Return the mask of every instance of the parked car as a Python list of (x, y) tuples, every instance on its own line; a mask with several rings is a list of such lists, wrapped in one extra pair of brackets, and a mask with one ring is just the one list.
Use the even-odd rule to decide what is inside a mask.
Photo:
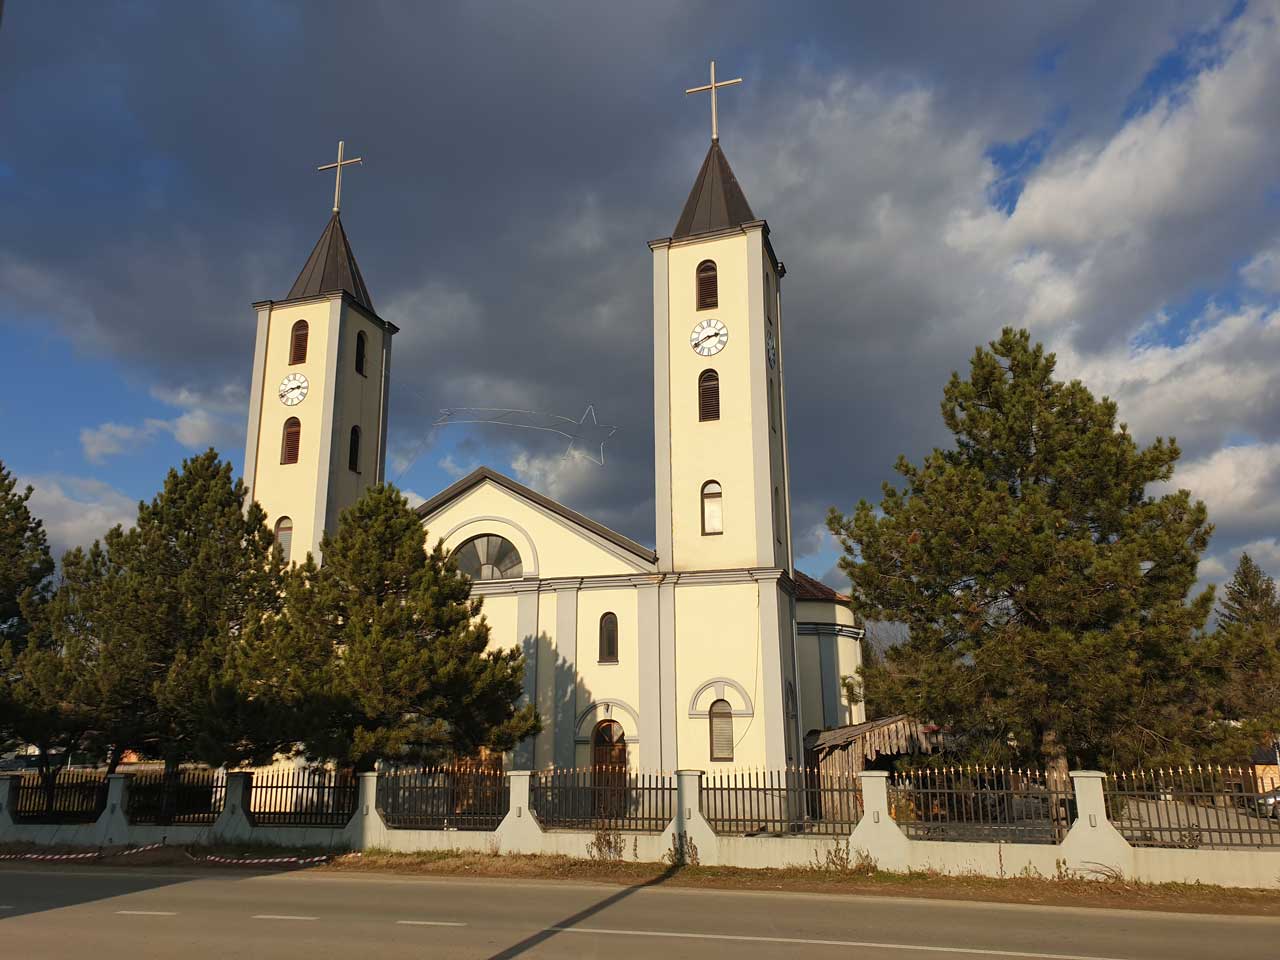
[(1258, 812), (1260, 816), (1280, 819), (1280, 788), (1275, 788), (1260, 795), (1257, 800)]

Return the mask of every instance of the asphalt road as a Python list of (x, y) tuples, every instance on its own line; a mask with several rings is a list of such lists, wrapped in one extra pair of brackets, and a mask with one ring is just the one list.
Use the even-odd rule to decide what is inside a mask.
[(0, 957), (90, 960), (306, 958), (344, 957), (353, 960), (563, 958), (784, 958), (882, 960), (1219, 960), (1280, 958), (1280, 918), (1250, 918), (918, 900), (668, 888), (657, 885), (623, 888), (574, 884), (304, 872), (256, 874), (242, 872), (36, 868), (0, 868)]

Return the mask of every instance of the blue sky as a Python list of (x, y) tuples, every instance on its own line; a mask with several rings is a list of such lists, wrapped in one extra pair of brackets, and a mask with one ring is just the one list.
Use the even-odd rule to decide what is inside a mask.
[[(283, 297), (325, 222), (332, 182), (313, 167), (330, 160), (340, 137), (367, 162), (344, 181), (344, 221), (379, 312), (403, 328), (395, 349), (388, 476), (423, 497), (484, 462), (644, 542), (653, 538), (649, 239), (669, 234), (706, 147), (707, 105), (680, 92), (704, 79), (708, 57), (746, 83), (722, 94), (722, 144), (786, 264), (787, 384), (797, 551), (804, 569), (838, 583), (824, 511), (876, 497), (899, 452), (915, 460), (946, 439), (937, 410), (945, 378), (1004, 325), (1026, 326), (1058, 353), (1061, 372), (1113, 397), (1138, 438), (1176, 434), (1185, 454), (1176, 481), (1207, 500), (1217, 531), (1202, 573), (1220, 582), (1243, 549), (1280, 574), (1280, 26), (1274, 2), (985, 4), (978, 8), (919, 3), (850, 8), (797, 4), (781, 19), (773, 5), (656, 3), (632, 11), (582, 4), (443, 7), (280, 2), (82, 6), (73, 20), (54, 4), (9, 4), (0, 29), (0, 267), (0, 459), (30, 484), (58, 549), (90, 539), (129, 515), (182, 457), (212, 444), (240, 466), (256, 299)], [(512, 406), (577, 418), (588, 403), (617, 430), (603, 466), (564, 457), (559, 438), (500, 428), (429, 426), (444, 406)]]

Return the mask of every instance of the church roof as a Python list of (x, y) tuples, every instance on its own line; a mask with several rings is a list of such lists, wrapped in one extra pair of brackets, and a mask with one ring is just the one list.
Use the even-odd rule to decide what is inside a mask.
[(358, 304), (376, 315), (372, 302), (337, 212), (334, 212), (286, 298), (290, 300), (343, 291), (349, 294)]
[(794, 572), (795, 596), (796, 601), (849, 602), (849, 597), (841, 594), (824, 583), (811, 577), (796, 568)]
[(717, 140), (713, 140), (672, 235), (673, 238), (683, 238), (739, 226), (757, 220)]
[(490, 468), (481, 466), (416, 508), (417, 515), (424, 519), (469, 490), (483, 482), (490, 481), (578, 526), (583, 528), (650, 563), (657, 562), (657, 554), (652, 550)]

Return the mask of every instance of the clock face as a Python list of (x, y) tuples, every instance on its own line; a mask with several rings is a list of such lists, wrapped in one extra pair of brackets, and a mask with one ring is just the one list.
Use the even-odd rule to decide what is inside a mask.
[(727, 327), (718, 319), (704, 319), (695, 325), (690, 336), (690, 344), (692, 349), (701, 356), (708, 357), (717, 354), (725, 347), (728, 337)]
[(776, 367), (777, 363), (777, 350), (776, 341), (772, 329), (766, 332), (766, 353), (768, 364), (771, 369)]
[(299, 373), (293, 373), (286, 376), (282, 381), (279, 388), (279, 398), (284, 405), (292, 407), (300, 403), (306, 397), (309, 386), (307, 378)]

